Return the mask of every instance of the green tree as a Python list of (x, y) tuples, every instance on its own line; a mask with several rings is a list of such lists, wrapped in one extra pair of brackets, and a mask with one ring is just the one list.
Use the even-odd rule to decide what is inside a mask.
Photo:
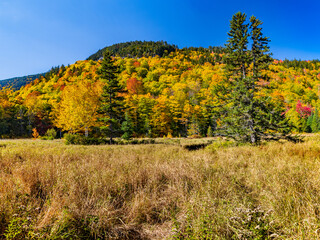
[(99, 120), (105, 124), (100, 129), (109, 136), (110, 140), (110, 145), (113, 141), (113, 137), (117, 135), (121, 132), (121, 123), (123, 119), (123, 113), (124, 105), (123, 100), (125, 99), (121, 95), (124, 91), (118, 80), (119, 68), (115, 65), (113, 60), (109, 51), (105, 51), (103, 55), (103, 59), (100, 67), (97, 72), (100, 78), (104, 82), (103, 91), (101, 97), (101, 104), (100, 113), (104, 115)]
[(320, 120), (319, 113), (317, 109), (317, 107), (314, 112), (310, 117), (312, 116), (311, 125), (312, 126), (310, 126), (313, 133), (319, 132), (320, 128)]
[(307, 121), (306, 132), (310, 133), (313, 132), (312, 129), (311, 125), (312, 127), (312, 125), (314, 114), (313, 112), (308, 118)]
[(246, 14), (239, 12), (235, 14), (230, 22), (230, 30), (228, 34), (229, 38), (226, 45), (226, 51), (227, 53), (224, 58), (224, 62), (226, 63), (227, 76), (230, 78), (231, 77), (235, 80), (242, 79), (246, 78), (246, 74), (250, 63), (250, 57), (247, 51), (248, 47), (248, 41), (249, 36), (248, 29), (248, 25), (246, 22)]
[[(250, 24), (246, 24), (246, 14), (238, 12), (233, 17), (230, 23), (229, 41), (226, 45), (226, 54), (224, 61), (226, 64), (226, 79), (230, 86), (225, 99), (225, 115), (223, 119), (223, 133), (239, 141), (245, 142), (256, 143), (265, 138), (273, 139), (286, 138), (290, 128), (282, 112), (281, 106), (274, 106), (268, 97), (264, 97), (258, 96), (260, 89), (258, 82), (263, 80), (267, 81), (266, 77), (263, 73), (268, 67), (271, 61), (268, 44), (269, 40), (263, 36), (261, 25), (263, 23), (254, 17), (250, 17)], [(251, 43), (251, 49), (248, 51), (249, 39)], [(281, 135), (276, 133), (282, 133)]]
[(132, 122), (127, 112), (125, 114), (125, 120), (126, 121), (122, 122), (122, 125), (121, 130), (125, 133), (122, 136), (123, 139), (128, 140), (132, 138), (133, 134), (133, 127)]

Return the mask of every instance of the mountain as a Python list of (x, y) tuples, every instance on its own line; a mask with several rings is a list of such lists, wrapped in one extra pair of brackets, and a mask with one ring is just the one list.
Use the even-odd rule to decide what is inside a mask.
[[(157, 55), (161, 57), (169, 56), (168, 55), (173, 52), (178, 51), (186, 53), (192, 51), (197, 51), (203, 53), (207, 53), (207, 55), (211, 52), (219, 53), (223, 53), (224, 47), (211, 47), (207, 48), (199, 47), (190, 47), (179, 49), (177, 45), (169, 44), (164, 41), (132, 41), (130, 42), (119, 43), (109, 46), (105, 47), (99, 50), (95, 53), (88, 57), (87, 60), (92, 60), (96, 61), (103, 57), (103, 52), (107, 49), (112, 52), (114, 56), (133, 58), (149, 57), (153, 57)], [(56, 73), (59, 69), (59, 65), (58, 67), (53, 67), (49, 72), (25, 76), (12, 78), (8, 79), (0, 80), (0, 87), (11, 87), (15, 90), (19, 90), (23, 86), (29, 83), (42, 76), (48, 78), (50, 74)]]
[[(180, 49), (177, 45), (169, 44), (165, 41), (132, 41), (130, 42), (119, 43), (107, 46), (88, 57), (87, 60), (91, 60), (96, 61), (102, 58), (103, 52), (107, 49), (112, 52), (114, 56), (125, 58), (133, 58), (152, 57), (159, 56), (160, 58), (169, 56), (173, 52), (179, 52), (188, 56), (190, 53), (195, 51), (203, 55), (195, 61), (194, 59), (188, 59), (195, 64), (208, 62), (212, 63), (221, 61), (221, 56), (219, 56), (225, 52), (225, 47), (215, 47), (209, 46), (208, 48), (200, 47), (187, 47)], [(7, 79), (0, 81), (0, 87), (11, 87), (15, 90), (17, 90), (29, 83), (42, 76), (49, 79), (52, 74), (56, 74), (59, 70), (60, 67), (53, 67), (49, 72)], [(303, 69), (307, 69), (312, 70), (319, 62), (319, 60), (308, 61), (298, 60), (286, 60), (278, 62), (286, 68)], [(213, 55), (210, 53), (216, 53)], [(61, 67), (64, 68), (63, 64)]]
[(64, 65), (60, 66), (54, 67), (52, 67), (48, 72), (31, 75), (19, 77), (12, 78), (8, 79), (0, 80), (0, 88), (6, 87), (10, 87), (14, 90), (18, 90), (22, 87), (33, 81), (42, 77), (48, 79), (54, 74), (58, 73), (60, 68), (64, 68)]
[(2, 80), (0, 82), (0, 87), (11, 87), (15, 90), (17, 90), (36, 79), (44, 75), (43, 73), (41, 74), (37, 74), (20, 77), (18, 77)]

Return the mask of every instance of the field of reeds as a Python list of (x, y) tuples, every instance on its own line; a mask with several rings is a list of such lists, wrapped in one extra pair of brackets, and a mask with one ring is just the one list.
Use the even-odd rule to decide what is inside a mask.
[(66, 145), (60, 140), (51, 141), (31, 140), (4, 140), (0, 142), (0, 239), (320, 239), (320, 136), (307, 137), (303, 143), (278, 142), (268, 143), (258, 146), (234, 146), (234, 144), (217, 140), (206, 148), (190, 151), (179, 144), (114, 145), (94, 146)]

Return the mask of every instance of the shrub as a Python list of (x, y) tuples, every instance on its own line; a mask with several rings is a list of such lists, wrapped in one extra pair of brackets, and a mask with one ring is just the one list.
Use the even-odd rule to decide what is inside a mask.
[(82, 140), (82, 137), (80, 135), (76, 134), (71, 134), (69, 133), (64, 135), (65, 142), (67, 145), (72, 144), (80, 144), (81, 146), (82, 142), (81, 144)]
[(43, 135), (41, 138), (43, 140), (54, 140), (56, 138), (57, 134), (56, 130), (53, 128), (52, 129), (48, 129), (44, 137)]
[(213, 137), (214, 135), (214, 133), (211, 127), (212, 126), (209, 126), (207, 132), (207, 137)]
[(32, 130), (33, 134), (32, 132), (33, 139), (35, 139), (39, 138), (39, 134), (36, 128), (33, 128)]
[(46, 136), (51, 139), (55, 139), (57, 135), (57, 133), (55, 129), (53, 127), (52, 129), (48, 129), (46, 133)]

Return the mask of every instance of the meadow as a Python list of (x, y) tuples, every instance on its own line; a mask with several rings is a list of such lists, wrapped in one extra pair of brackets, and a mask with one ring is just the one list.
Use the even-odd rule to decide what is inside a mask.
[(203, 149), (190, 151), (179, 144), (113, 145), (85, 146), (65, 145), (62, 140), (47, 141), (37, 140), (1, 140), (0, 145), (0, 239), (320, 239), (320, 135), (305, 137), (305, 142), (295, 144), (288, 142), (274, 142), (253, 146), (248, 145), (238, 146), (219, 140)]

